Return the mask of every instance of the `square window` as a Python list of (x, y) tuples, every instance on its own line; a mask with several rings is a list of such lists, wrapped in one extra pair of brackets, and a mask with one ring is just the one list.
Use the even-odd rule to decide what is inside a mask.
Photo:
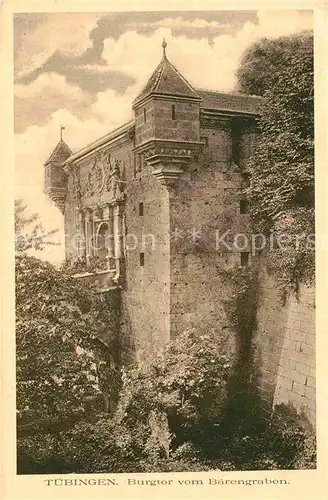
[(249, 252), (241, 252), (240, 255), (240, 264), (242, 267), (246, 267), (249, 263)]
[(145, 255), (144, 253), (140, 253), (140, 267), (144, 267), (145, 261)]

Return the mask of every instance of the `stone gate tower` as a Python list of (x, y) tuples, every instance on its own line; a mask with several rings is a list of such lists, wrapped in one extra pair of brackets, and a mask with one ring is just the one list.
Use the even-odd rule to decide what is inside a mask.
[[(70, 236), (67, 243), (67, 255), (74, 259), (78, 257), (85, 263), (85, 272), (78, 272), (79, 279), (97, 279), (101, 290), (110, 294), (114, 289), (120, 293), (120, 334), (122, 359), (149, 357), (175, 335), (190, 327), (205, 328), (213, 326), (226, 327), (222, 303), (228, 291), (222, 280), (220, 268), (234, 264), (251, 265), (250, 248), (239, 250), (218, 244), (218, 236), (228, 229), (247, 231), (247, 207), (240, 188), (247, 182), (247, 173), (244, 169), (246, 160), (251, 151), (256, 132), (256, 119), (260, 113), (261, 98), (196, 89), (183, 77), (167, 58), (164, 40), (162, 59), (143, 89), (132, 104), (133, 120), (75, 153), (69, 154), (69, 148), (65, 144), (65, 156), (56, 168), (58, 183), (53, 186), (53, 176), (46, 177), (46, 187), (50, 197), (56, 188), (60, 198), (52, 197), (64, 213), (66, 231)], [(77, 233), (84, 244), (75, 245)], [(98, 268), (89, 266), (96, 256)]]

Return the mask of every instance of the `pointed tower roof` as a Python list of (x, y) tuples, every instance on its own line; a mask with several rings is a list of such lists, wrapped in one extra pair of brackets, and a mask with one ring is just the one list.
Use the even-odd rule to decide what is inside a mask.
[(71, 154), (72, 156), (72, 152), (71, 150), (65, 142), (61, 139), (58, 143), (48, 159), (45, 163), (45, 166), (52, 162), (56, 162), (61, 163), (65, 161)]
[(134, 106), (150, 95), (164, 95), (186, 97), (200, 100), (200, 96), (197, 92), (170, 62), (166, 56), (166, 48), (167, 44), (164, 39), (162, 44), (163, 50), (163, 56), (161, 61), (149, 79), (147, 83), (141, 92), (136, 98), (133, 103)]

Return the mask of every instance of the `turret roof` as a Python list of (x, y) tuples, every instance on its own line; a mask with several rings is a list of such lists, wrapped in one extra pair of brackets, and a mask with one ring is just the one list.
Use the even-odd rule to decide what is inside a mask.
[(48, 159), (45, 163), (45, 165), (47, 165), (52, 162), (56, 162), (61, 163), (65, 161), (71, 154), (72, 156), (72, 152), (71, 150), (65, 142), (61, 139), (58, 143)]
[(154, 94), (158, 95), (172, 95), (192, 98), (200, 100), (200, 96), (197, 92), (187, 81), (171, 63), (167, 58), (165, 50), (166, 46), (165, 40), (163, 40), (163, 58), (152, 74), (144, 88), (134, 101), (133, 105), (135, 105), (150, 95)]

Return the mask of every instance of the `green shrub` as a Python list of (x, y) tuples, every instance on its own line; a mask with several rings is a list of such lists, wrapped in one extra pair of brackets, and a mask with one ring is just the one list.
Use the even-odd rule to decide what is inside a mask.
[[(279, 404), (275, 407), (270, 421), (257, 432), (255, 428), (252, 433), (242, 432), (242, 427), (232, 436), (218, 438), (221, 451), (221, 459), (218, 453), (218, 465), (222, 470), (226, 470), (224, 464), (233, 464), (235, 470), (263, 470), (286, 469), (306, 469), (315, 468), (316, 453), (314, 432), (306, 417), (298, 413), (292, 405)], [(245, 431), (249, 428), (245, 420)]]
[[(127, 372), (123, 378), (123, 385), (116, 416), (117, 424), (125, 427), (142, 448), (149, 448), (151, 442), (159, 458), (170, 455), (171, 449), (175, 447), (196, 435), (201, 435), (208, 428), (219, 424), (224, 414), (227, 401), (227, 384), (232, 373), (233, 363), (230, 355), (219, 334), (213, 331), (203, 335), (191, 330), (182, 334), (168, 344), (164, 352), (155, 357), (151, 365), (146, 368), (134, 369)], [(151, 425), (150, 419), (157, 414), (157, 424)]]
[(305, 468), (315, 468), (316, 454), (316, 443), (314, 430), (305, 415), (299, 412), (290, 404), (281, 404), (275, 406), (271, 421), (269, 427), (269, 433), (271, 444), (271, 450), (280, 468), (292, 469)]

